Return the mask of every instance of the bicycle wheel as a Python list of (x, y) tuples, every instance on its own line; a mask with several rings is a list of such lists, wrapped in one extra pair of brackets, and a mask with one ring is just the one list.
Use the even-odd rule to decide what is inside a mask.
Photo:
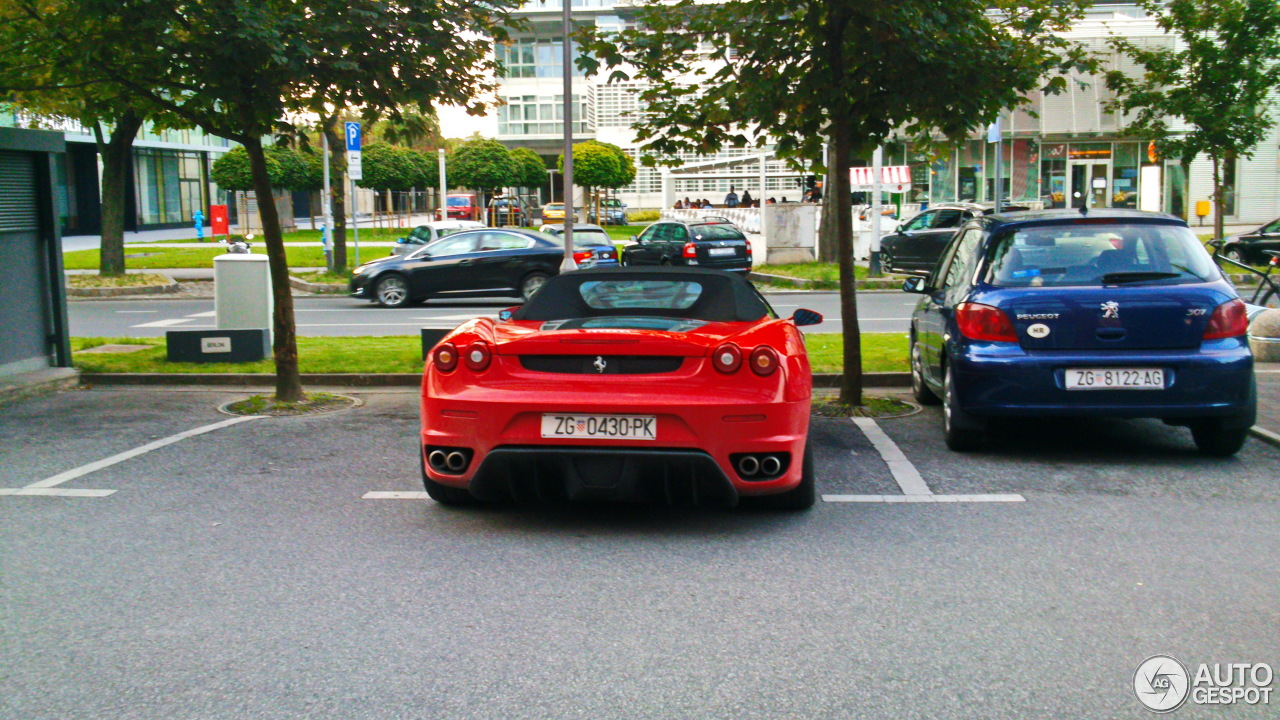
[(1270, 309), (1280, 308), (1280, 292), (1273, 288), (1266, 291), (1258, 300), (1256, 304)]

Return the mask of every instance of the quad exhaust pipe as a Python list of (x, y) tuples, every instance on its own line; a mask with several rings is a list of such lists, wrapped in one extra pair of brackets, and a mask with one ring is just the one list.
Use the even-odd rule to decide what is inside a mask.
[(463, 449), (443, 448), (434, 448), (427, 453), (427, 464), (436, 472), (457, 474), (465, 471), (470, 461), (470, 454)]
[(785, 454), (780, 455), (770, 454), (763, 455), (745, 454), (738, 457), (735, 464), (739, 475), (744, 478), (752, 478), (759, 477), (764, 480), (782, 475), (786, 458)]

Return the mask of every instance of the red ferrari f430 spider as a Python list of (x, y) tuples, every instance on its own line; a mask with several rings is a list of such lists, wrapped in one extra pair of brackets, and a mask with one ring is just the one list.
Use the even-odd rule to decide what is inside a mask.
[(454, 505), (479, 500), (563, 499), (736, 505), (741, 497), (777, 509), (803, 510), (815, 503), (814, 465), (808, 439), (812, 374), (798, 327), (822, 322), (819, 313), (803, 310), (781, 319), (752, 285), (738, 275), (705, 268), (623, 268), (576, 271), (555, 276), (525, 305), (494, 320), (482, 317), (459, 326), (432, 348), (425, 367), (421, 399), (421, 455), (425, 488), (433, 500)]

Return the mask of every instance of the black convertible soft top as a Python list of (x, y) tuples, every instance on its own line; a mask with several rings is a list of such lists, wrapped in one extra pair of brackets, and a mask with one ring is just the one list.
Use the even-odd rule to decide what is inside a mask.
[[(515, 320), (545, 321), (575, 318), (632, 316), (636, 315), (686, 318), (712, 322), (751, 322), (773, 315), (772, 310), (751, 284), (738, 274), (717, 270), (692, 267), (618, 267), (582, 270), (564, 273), (549, 279), (539, 292), (512, 315)], [(624, 287), (627, 282), (636, 282), (636, 303), (619, 303), (614, 307), (592, 307), (584, 296), (584, 284), (589, 289), (604, 283)], [(701, 290), (692, 302), (664, 302), (667, 298), (654, 297), (655, 303), (643, 299), (645, 284), (660, 292), (663, 283), (669, 283), (674, 292), (695, 282)]]

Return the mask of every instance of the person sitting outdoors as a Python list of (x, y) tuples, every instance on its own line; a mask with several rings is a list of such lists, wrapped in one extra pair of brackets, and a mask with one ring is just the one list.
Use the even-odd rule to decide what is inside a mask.
[(741, 206), (745, 208), (753, 207), (753, 203), (754, 201), (748, 190), (744, 190), (744, 191), (741, 197)]

